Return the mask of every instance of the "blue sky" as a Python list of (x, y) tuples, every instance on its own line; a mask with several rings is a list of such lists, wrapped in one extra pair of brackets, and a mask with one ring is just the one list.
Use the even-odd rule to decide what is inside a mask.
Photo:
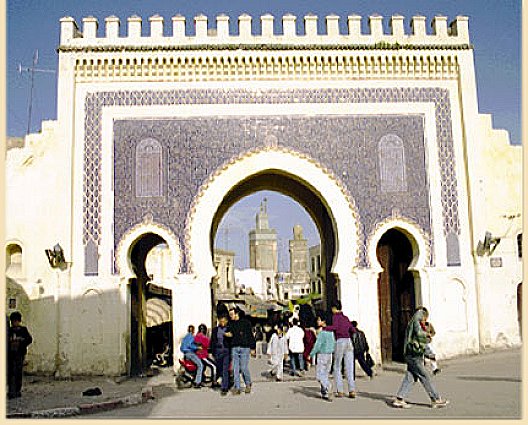
[[(412, 15), (422, 15), (427, 17), (428, 26), (435, 15), (447, 16), (450, 23), (457, 15), (469, 16), (470, 39), (474, 46), (474, 52), (480, 113), (492, 113), (494, 127), (509, 130), (511, 143), (521, 143), (520, 107), (521, 103), (521, 1), (503, 0), (421, 0), (371, 0), (367, 1), (275, 0), (260, 1), (242, 0), (196, 0), (192, 1), (164, 0), (91, 0), (7, 0), (7, 130), (9, 136), (21, 136), (25, 134), (28, 120), (28, 98), (30, 83), (28, 73), (18, 73), (18, 65), (30, 66), (35, 49), (39, 51), (39, 69), (57, 70), (58, 59), (56, 49), (59, 43), (59, 19), (64, 16), (72, 16), (80, 26), (83, 17), (92, 15), (99, 19), (99, 35), (104, 32), (104, 17), (115, 15), (122, 19), (121, 32), (125, 31), (127, 17), (136, 14), (144, 18), (144, 31), (148, 29), (148, 17), (158, 13), (166, 19), (166, 29), (170, 28), (170, 18), (179, 13), (187, 18), (187, 31), (191, 30), (194, 15), (204, 13), (213, 23), (216, 15), (223, 13), (229, 15), (233, 30), (239, 15), (247, 13), (253, 16), (254, 31), (259, 26), (259, 16), (268, 13), (275, 15), (276, 31), (280, 30), (280, 17), (288, 12), (297, 15), (299, 25), (304, 15), (313, 13), (319, 16), (319, 31), (323, 30), (325, 15), (339, 14), (342, 33), (346, 33), (346, 17), (351, 14), (363, 15), (363, 31), (367, 32), (367, 16), (377, 13), (385, 17), (384, 26), (388, 28), (388, 18), (395, 14), (403, 15), (408, 32)], [(291, 237), (293, 224), (302, 224), (310, 244), (318, 243), (318, 234), (312, 221), (303, 209), (291, 199), (281, 195), (267, 192), (255, 194), (240, 201), (224, 217), (217, 238), (218, 244), (237, 251), (237, 266), (246, 267), (248, 262), (247, 233), (254, 224), (254, 216), (263, 197), (268, 196), (271, 226), (277, 228), (280, 238), (281, 257), (279, 261), (282, 270), (288, 267), (287, 240)], [(35, 76), (31, 132), (39, 131), (41, 120), (56, 118), (56, 74), (38, 72)], [(226, 239), (225, 227), (228, 222), (230, 230)]]
[(319, 244), (320, 240), (319, 234), (314, 223), (302, 206), (289, 197), (276, 192), (268, 191), (259, 191), (242, 199), (231, 207), (224, 216), (217, 232), (215, 243), (216, 247), (230, 250), (236, 252), (235, 263), (236, 268), (244, 268), (249, 267), (249, 231), (255, 228), (255, 218), (263, 198), (267, 199), (267, 208), (270, 227), (277, 231), (279, 256), (278, 261), (279, 271), (289, 271), (289, 240), (293, 238), (293, 225), (300, 224), (303, 228), (303, 233), (308, 242), (308, 246)]
[[(126, 18), (136, 13), (147, 22), (149, 16), (156, 14), (164, 16), (170, 27), (170, 18), (176, 14), (186, 16), (189, 25), (195, 15), (203, 13), (213, 20), (216, 15), (224, 13), (231, 17), (231, 25), (235, 24), (240, 13), (248, 13), (254, 17), (254, 25), (258, 24), (258, 16), (270, 12), (278, 18), (289, 12), (301, 17), (311, 12), (319, 16), (320, 31), (326, 15), (333, 13), (341, 16), (341, 31), (346, 33), (346, 16), (354, 13), (364, 16), (365, 32), (368, 16), (377, 13), (387, 18), (394, 14), (406, 16), (405, 25), (409, 27), (412, 15), (423, 15), (430, 19), (436, 15), (446, 15), (450, 23), (458, 14), (470, 17), (470, 36), (474, 47), (480, 113), (493, 113), (494, 127), (509, 130), (512, 143), (521, 143), (520, 111), (521, 75), (521, 1), (507, 0), (424, 0), (420, 1), (402, 0), (336, 1), (304, 0), (274, 0), (262, 1), (240, 0), (196, 0), (192, 1), (164, 0), (91, 0), (7, 0), (7, 135), (20, 136), (25, 135), (28, 119), (29, 73), (18, 73), (18, 65), (30, 66), (35, 49), (39, 51), (39, 68), (56, 71), (58, 62), (56, 50), (59, 39), (59, 19), (69, 14), (80, 24), (83, 17), (93, 15), (99, 19), (101, 34), (104, 29), (104, 18), (113, 14), (121, 18), (123, 32), (126, 26)], [(56, 119), (56, 74), (46, 73), (36, 73), (35, 82), (31, 131), (39, 131), (42, 119)], [(280, 19), (276, 19), (276, 24), (280, 25)]]

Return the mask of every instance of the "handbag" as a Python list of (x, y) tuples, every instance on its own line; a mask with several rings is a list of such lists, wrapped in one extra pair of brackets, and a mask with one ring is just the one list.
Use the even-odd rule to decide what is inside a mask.
[(373, 367), (375, 364), (375, 363), (370, 354), (367, 351), (366, 356), (366, 362), (369, 367)]

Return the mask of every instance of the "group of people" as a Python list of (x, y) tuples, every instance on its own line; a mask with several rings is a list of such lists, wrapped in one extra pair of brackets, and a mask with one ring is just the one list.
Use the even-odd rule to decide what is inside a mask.
[[(316, 316), (317, 331), (309, 326), (301, 327), (298, 316), (294, 315), (285, 323), (279, 323), (270, 328), (266, 353), (269, 357), (270, 368), (268, 373), (278, 381), (283, 381), (284, 365), (289, 365), (290, 376), (302, 376), (313, 363), (316, 367), (316, 378), (320, 384), (321, 397), (325, 400), (331, 400), (331, 385), (330, 378), (333, 373), (334, 397), (356, 398), (355, 365), (356, 359), (370, 380), (374, 375), (373, 369), (374, 363), (369, 353), (369, 346), (364, 332), (359, 329), (356, 321), (352, 321), (343, 313), (341, 302), (337, 300), (332, 306), (332, 315), (327, 317), (323, 312)], [(243, 317), (243, 313), (238, 307), (218, 313), (218, 324), (212, 329), (210, 341), (207, 335), (207, 328), (203, 324), (199, 326), (198, 333), (194, 336), (194, 326), (189, 325), (189, 332), (183, 340), (180, 348), (184, 356), (197, 364), (195, 387), (201, 387), (205, 368), (211, 369), (212, 386), (221, 387), (221, 395), (227, 395), (230, 383), (229, 366), (232, 361), (233, 383), (233, 394), (241, 394), (241, 373), (245, 384), (244, 392), (250, 393), (252, 383), (249, 368), (249, 359), (251, 355), (255, 356), (256, 339), (249, 320)], [(408, 368), (401, 385), (392, 403), (393, 407), (406, 408), (411, 406), (405, 400), (414, 383), (420, 381), (431, 398), (431, 407), (445, 407), (449, 402), (441, 398), (431, 381), (430, 377), (425, 368), (425, 359), (430, 360), (434, 376), (440, 371), (431, 344), (435, 331), (428, 319), (429, 313), (425, 307), (418, 307), (407, 327), (405, 335), (404, 356)], [(343, 376), (343, 366), (346, 379), (347, 392)], [(212, 358), (207, 355), (210, 350)]]
[[(211, 339), (207, 335), (207, 327), (202, 323), (198, 328), (198, 333), (194, 336), (194, 325), (189, 325), (187, 335), (183, 338), (180, 348), (185, 357), (197, 365), (195, 381), (192, 385), (197, 388), (203, 386), (203, 380), (205, 369), (209, 367), (212, 381), (212, 387), (220, 387), (222, 395), (227, 395), (230, 385), (230, 378), (229, 367), (232, 362), (233, 380), (233, 394), (237, 395), (241, 393), (241, 373), (245, 384), (244, 393), (250, 393), (252, 384), (249, 368), (249, 359), (251, 355), (255, 356), (256, 343), (250, 321), (245, 318), (242, 311), (237, 306), (229, 310), (225, 309), (218, 312), (218, 324), (211, 330)], [(212, 359), (208, 356), (211, 351)]]
[[(330, 376), (332, 372), (335, 382), (335, 397), (345, 397), (342, 365), (348, 382), (348, 398), (356, 398), (355, 358), (369, 378), (373, 377), (372, 367), (374, 363), (370, 357), (368, 343), (364, 333), (359, 329), (356, 321), (351, 321), (343, 314), (341, 302), (337, 300), (332, 307), (331, 325), (323, 313), (316, 317), (317, 333), (310, 327), (300, 328), (298, 316), (291, 317), (287, 324), (275, 325), (272, 329), (267, 348), (271, 368), (268, 372), (280, 382), (283, 378), (285, 360), (289, 359), (290, 375), (302, 376), (311, 363), (316, 365), (316, 378), (320, 384), (321, 396), (324, 400), (330, 400)], [(241, 374), (244, 382), (244, 393), (251, 393), (252, 382), (249, 367), (249, 356), (255, 356), (256, 340), (251, 324), (238, 307), (228, 309), (222, 305), (217, 309), (218, 323), (212, 330), (210, 339), (205, 323), (200, 325), (195, 336), (195, 326), (188, 325), (188, 332), (181, 342), (180, 349), (185, 357), (197, 365), (194, 387), (201, 388), (205, 370), (209, 368), (213, 387), (220, 387), (222, 395), (226, 395), (230, 387), (230, 364), (233, 372), (233, 395), (241, 394)], [(430, 312), (424, 307), (418, 307), (406, 328), (403, 354), (407, 365), (407, 369), (400, 387), (392, 403), (393, 407), (404, 408), (412, 407), (405, 400), (415, 382), (420, 381), (430, 398), (432, 408), (445, 407), (449, 402), (441, 397), (433, 384), (425, 366), (425, 359), (430, 360), (434, 376), (440, 371), (431, 343), (436, 330), (428, 320)], [(9, 318), (10, 323), (7, 334), (7, 364), (8, 398), (16, 398), (21, 396), (23, 366), (27, 348), (32, 342), (32, 337), (26, 327), (21, 324), (22, 318), (20, 312), (12, 312)]]

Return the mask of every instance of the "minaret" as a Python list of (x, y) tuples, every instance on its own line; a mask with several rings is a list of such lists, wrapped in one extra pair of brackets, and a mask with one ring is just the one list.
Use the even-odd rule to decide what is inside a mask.
[(249, 231), (250, 257), (250, 268), (261, 270), (272, 270), (278, 272), (277, 236), (275, 229), (270, 229), (267, 211), (267, 200), (265, 197), (260, 206), (259, 211), (256, 216), (256, 229)]
[(304, 283), (309, 281), (308, 258), (308, 250), (307, 241), (303, 235), (303, 229), (301, 225), (298, 224), (293, 227), (293, 240), (289, 240), (290, 264), (290, 270), (292, 277), (292, 283)]

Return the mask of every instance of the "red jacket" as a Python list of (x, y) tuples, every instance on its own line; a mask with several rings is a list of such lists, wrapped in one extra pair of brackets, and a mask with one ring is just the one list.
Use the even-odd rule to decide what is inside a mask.
[(208, 356), (208, 350), (210, 343), (210, 339), (205, 335), (201, 333), (197, 333), (195, 336), (194, 340), (196, 344), (201, 344), (202, 347), (197, 350), (196, 352), (197, 356), (201, 359), (207, 358)]

